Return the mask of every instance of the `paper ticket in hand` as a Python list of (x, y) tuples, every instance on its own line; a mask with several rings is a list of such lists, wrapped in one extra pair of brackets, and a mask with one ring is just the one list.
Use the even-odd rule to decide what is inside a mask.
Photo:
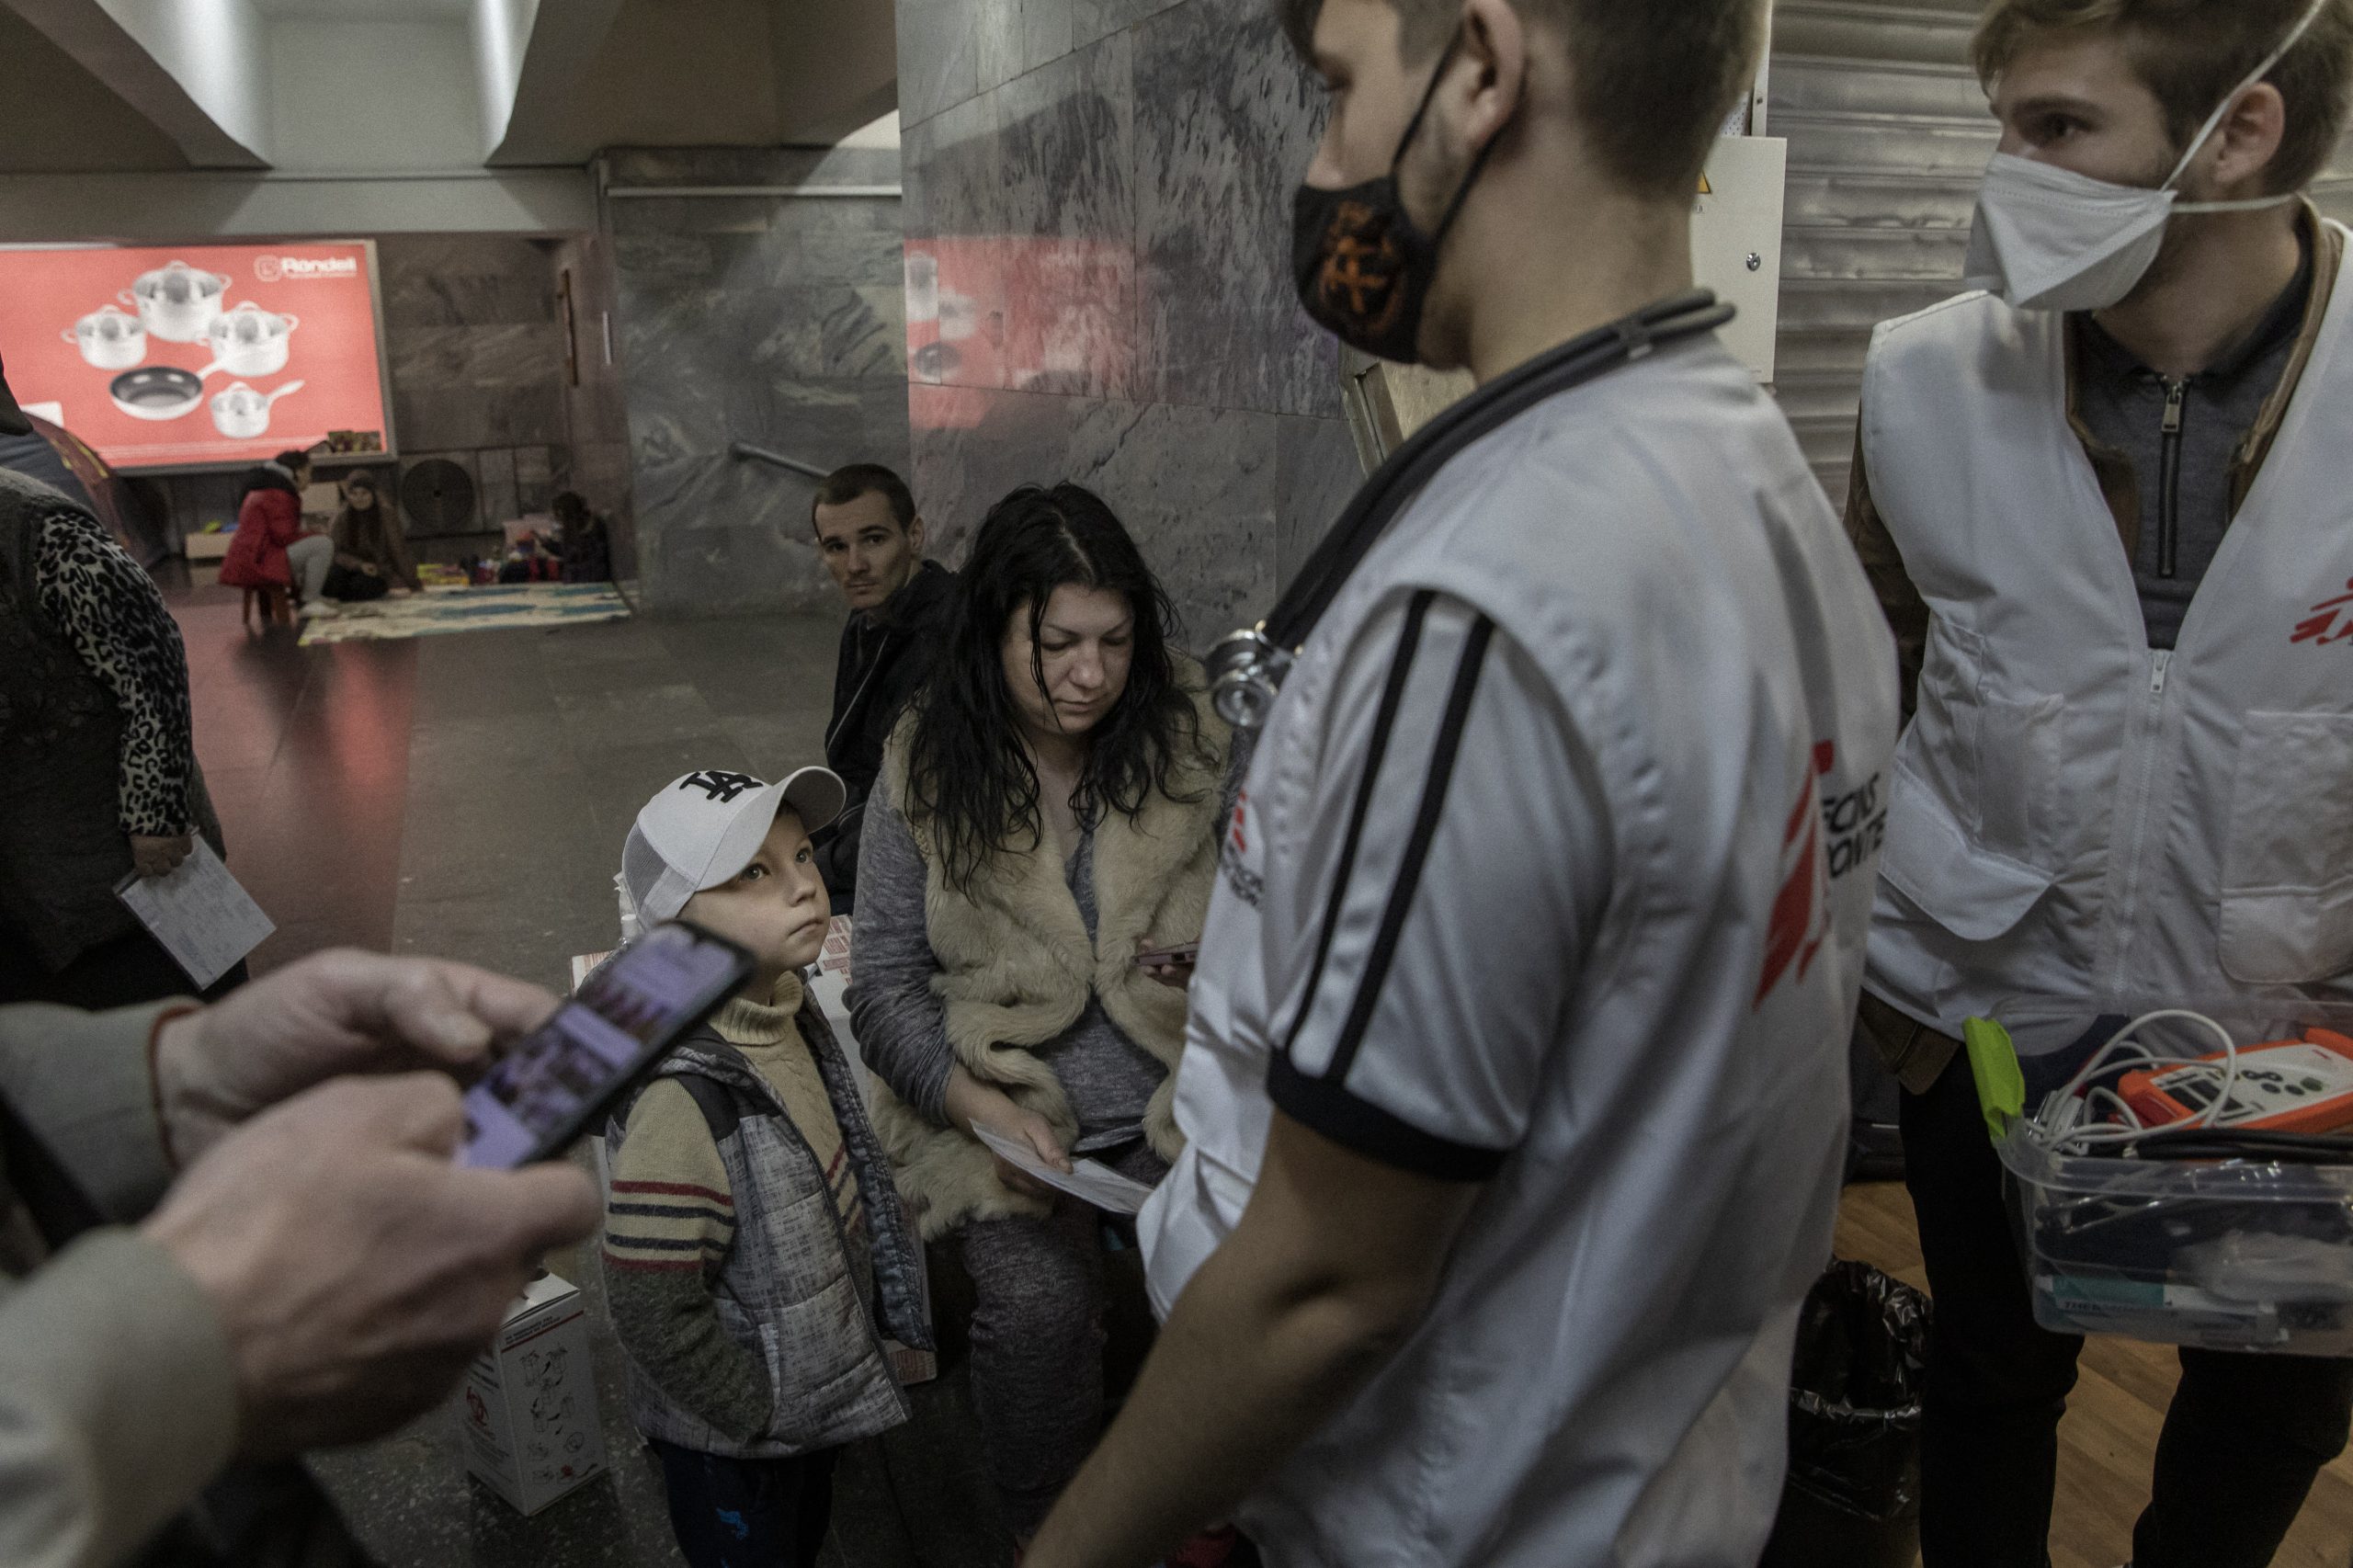
[(230, 872), (208, 842), (199, 835), (190, 855), (170, 874), (157, 878), (127, 877), (117, 888), (117, 894), (180, 966), (198, 989), (209, 987), (276, 930), (274, 925)]
[(989, 1128), (975, 1125), (974, 1135), (995, 1153), (1040, 1181), (1108, 1212), (1129, 1215), (1138, 1213), (1154, 1188), (1121, 1176), (1094, 1159), (1075, 1160), (1074, 1171), (1066, 1173), (1043, 1162), (1028, 1144), (1003, 1136)]

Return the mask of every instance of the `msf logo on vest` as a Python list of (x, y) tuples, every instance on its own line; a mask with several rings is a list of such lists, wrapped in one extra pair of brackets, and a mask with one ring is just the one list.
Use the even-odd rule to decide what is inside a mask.
[(2347, 614), (2348, 608), (2353, 608), (2353, 581), (2347, 581), (2347, 592), (2312, 607), (2293, 629), (2290, 639), (2291, 644), (2307, 643), (2319, 646), (2353, 641), (2353, 614)]
[(1830, 886), (1870, 863), (1883, 843), (1886, 823), (1883, 778), (1874, 777), (1859, 789), (1836, 796), (1824, 792), (1822, 783), (1835, 772), (1838, 755), (1835, 742), (1824, 741), (1815, 746), (1813, 772), (1786, 824), (1781, 844), (1780, 883), (1768, 923), (1765, 955), (1754, 1006), (1760, 1008), (1783, 979), (1792, 974), (1802, 981), (1830, 933)]

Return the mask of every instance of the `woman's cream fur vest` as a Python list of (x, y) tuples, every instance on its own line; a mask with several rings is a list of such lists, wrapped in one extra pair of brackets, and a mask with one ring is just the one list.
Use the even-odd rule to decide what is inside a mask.
[[(1186, 994), (1154, 982), (1133, 963), (1140, 937), (1155, 949), (1199, 939), (1213, 887), (1222, 836), (1221, 801), (1230, 731), (1196, 692), (1202, 737), (1215, 763), (1187, 755), (1171, 768), (1169, 793), (1152, 792), (1135, 819), (1107, 811), (1095, 834), (1093, 868), (1098, 926), (1092, 941), (1051, 847), (997, 855), (968, 892), (949, 889), (926, 827), (910, 813), (909, 825), (926, 867), (926, 930), (938, 969), (932, 986), (945, 1003), (947, 1032), (957, 1060), (971, 1074), (1046, 1118), (1068, 1143), (1079, 1136), (1078, 1123), (1058, 1078), (1036, 1051), (1076, 1024), (1093, 994), (1116, 1027), (1170, 1070), (1149, 1105), (1143, 1127), (1154, 1150), (1170, 1160), (1182, 1149), (1172, 1106), (1188, 1017)], [(996, 1179), (992, 1154), (971, 1135), (924, 1118), (876, 1080), (875, 1122), (926, 1239), (937, 1238), (969, 1220), (1044, 1214), (1046, 1203), (1014, 1193)], [(908, 725), (902, 723), (885, 753), (883, 780), (903, 811), (908, 803)]]

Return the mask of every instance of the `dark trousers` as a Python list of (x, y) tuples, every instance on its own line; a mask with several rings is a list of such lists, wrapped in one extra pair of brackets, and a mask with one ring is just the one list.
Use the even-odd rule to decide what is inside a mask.
[(837, 1449), (787, 1459), (745, 1460), (712, 1455), (656, 1439), (649, 1440), (663, 1466), (670, 1517), (681, 1552), (690, 1568), (805, 1568), (814, 1563), (829, 1528)]
[[(142, 928), (86, 951), (58, 971), (48, 971), (33, 956), (30, 943), (8, 926), (0, 926), (0, 1003), (45, 1002), (96, 1011), (194, 994), (197, 990), (168, 951)], [(242, 960), (199, 994), (206, 1001), (217, 1000), (247, 981), (247, 965)]]
[[(2055, 1487), (2059, 1426), (2083, 1340), (2037, 1326), (2010, 1218), (1998, 1159), (1989, 1141), (1967, 1060), (1960, 1057), (1925, 1096), (1904, 1095), (1901, 1111), (1907, 1175), (1935, 1308), (1925, 1391), (1922, 1544), (1925, 1568), (2043, 1568)], [(2182, 1376), (2156, 1450), (2151, 1501), (2135, 1528), (2133, 1568), (2265, 1568), (2296, 1519), (2318, 1471), (2345, 1449), (2353, 1405), (2353, 1361), (2181, 1349)]]

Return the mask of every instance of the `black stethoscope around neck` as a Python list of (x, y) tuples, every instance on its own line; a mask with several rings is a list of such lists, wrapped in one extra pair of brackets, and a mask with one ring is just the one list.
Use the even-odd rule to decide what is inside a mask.
[(1539, 403), (1641, 360), (1661, 348), (1729, 324), (1736, 312), (1709, 290), (1692, 290), (1654, 303), (1537, 357), (1476, 391), (1442, 413), (1391, 454), (1358, 491), (1265, 621), (1225, 637), (1210, 654), (1208, 668), (1213, 705), (1222, 717), (1239, 730), (1256, 731), (1266, 724), (1291, 666), (1313, 629), (1398, 514), (1441, 468), (1471, 445)]

